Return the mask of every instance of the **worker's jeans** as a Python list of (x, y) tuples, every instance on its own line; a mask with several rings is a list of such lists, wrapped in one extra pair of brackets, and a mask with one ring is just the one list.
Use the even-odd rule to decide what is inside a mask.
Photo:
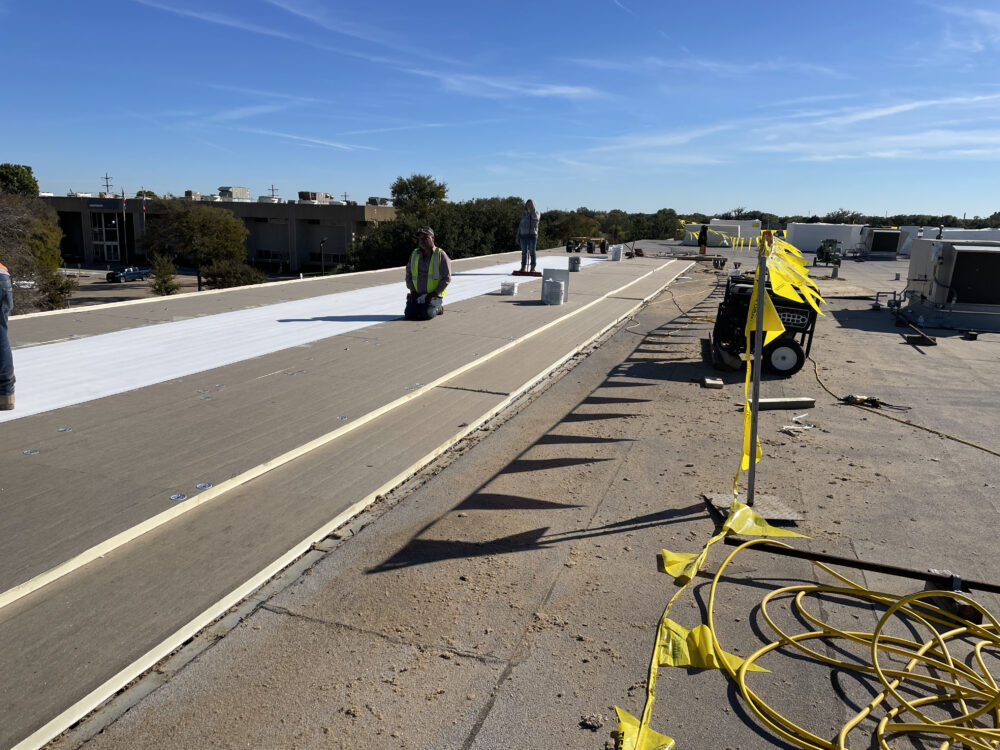
[(404, 317), (408, 320), (428, 320), (437, 316), (439, 309), (444, 305), (441, 297), (435, 297), (422, 303), (415, 300), (408, 301), (405, 308)]
[(11, 348), (8, 335), (8, 319), (13, 308), (12, 285), (10, 276), (4, 273), (0, 277), (0, 395), (14, 395), (14, 385), (15, 381)]
[(530, 266), (536, 266), (536, 248), (538, 239), (537, 235), (520, 235), (519, 238), (522, 254), (522, 266), (528, 265), (528, 259), (530, 254)]

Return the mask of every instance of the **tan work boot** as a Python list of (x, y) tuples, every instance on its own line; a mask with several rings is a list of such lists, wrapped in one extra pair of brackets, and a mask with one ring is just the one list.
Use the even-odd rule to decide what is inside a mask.
[(14, 393), (9, 395), (0, 395), (0, 410), (14, 410)]

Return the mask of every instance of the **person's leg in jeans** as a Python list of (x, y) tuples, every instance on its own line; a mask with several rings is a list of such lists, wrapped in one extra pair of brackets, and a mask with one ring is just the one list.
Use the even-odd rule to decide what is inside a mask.
[(10, 276), (6, 274), (0, 274), (0, 408), (7, 409), (13, 408), (13, 400), (15, 377), (14, 378), (13, 360), (8, 333), (8, 319), (13, 307), (12, 287)]
[(441, 298), (435, 298), (429, 301), (419, 302), (415, 300), (407, 302), (404, 313), (404, 317), (409, 320), (421, 321), (430, 319), (437, 316), (442, 305)]
[(527, 270), (528, 266), (528, 261), (530, 237), (523, 236), (519, 236), (519, 240), (522, 254), (521, 266), (520, 270), (523, 272)]
[(532, 235), (527, 238), (527, 251), (530, 256), (530, 268), (531, 272), (534, 272), (536, 267), (536, 257), (537, 235)]

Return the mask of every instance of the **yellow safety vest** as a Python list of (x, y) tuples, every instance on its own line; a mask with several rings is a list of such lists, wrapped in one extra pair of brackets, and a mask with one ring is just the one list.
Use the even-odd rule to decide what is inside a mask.
[[(427, 293), (434, 293), (441, 277), (439, 271), (441, 249), (435, 246), (431, 256), (427, 277)], [(416, 248), (411, 255), (411, 276), (415, 290), (418, 285), (418, 274), (419, 260), (421, 256), (420, 249)], [(447, 293), (447, 288), (438, 295), (442, 297)]]

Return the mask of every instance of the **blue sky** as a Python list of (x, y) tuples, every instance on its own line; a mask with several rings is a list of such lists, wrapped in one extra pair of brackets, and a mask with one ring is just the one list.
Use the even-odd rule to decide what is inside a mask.
[(387, 194), (396, 176), (423, 172), (447, 183), (451, 200), (513, 195), (534, 198), (542, 209), (575, 208), (720, 212), (740, 206), (782, 214), (823, 213), (842, 207), (873, 214), (911, 212), (988, 215), (1000, 209), (1000, 11), (995, 0), (940, 2), (921, 0), (762, 1), (584, 0), (512, 4), (465, 2), (340, 3), (311, 0), (117, 0), (105, 2), (0, 0), (0, 60), (6, 73), (0, 129), (0, 161), (31, 164), (44, 192), (97, 192), (107, 171), (115, 189), (213, 193), (221, 185), (248, 186), (255, 199), (274, 185), (286, 199), (303, 189), (349, 195), (354, 201)]

